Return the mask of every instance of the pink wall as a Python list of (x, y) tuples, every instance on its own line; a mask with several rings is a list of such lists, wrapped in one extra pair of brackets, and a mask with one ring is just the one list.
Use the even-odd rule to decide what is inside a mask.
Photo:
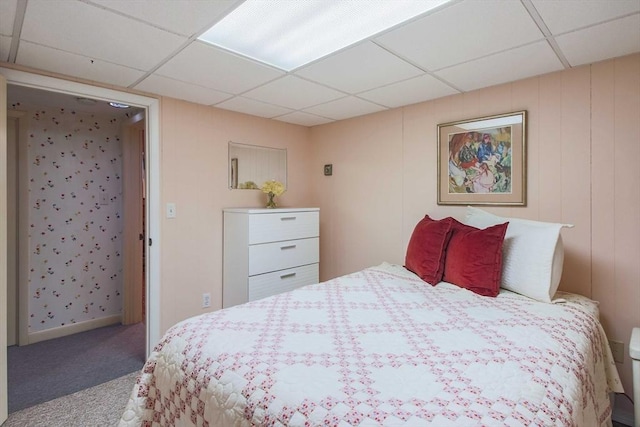
[[(379, 113), (311, 128), (314, 203), (321, 208), (321, 281), (385, 261), (402, 263), (407, 242), (417, 221), (427, 213), (437, 218), (446, 216), (463, 217), (465, 208), (456, 206), (437, 206), (436, 201), (437, 166), (436, 127), (440, 123), (519, 110), (528, 110), (527, 166), (528, 200), (526, 207), (495, 207), (486, 209), (500, 215), (575, 224), (574, 229), (564, 229), (565, 264), (561, 289), (586, 295), (600, 301), (601, 319), (609, 338), (625, 343), (625, 363), (617, 366), (627, 391), (631, 392), (631, 365), (628, 355), (628, 343), (632, 328), (640, 325), (640, 188), (637, 177), (640, 146), (640, 54), (630, 56)], [(322, 164), (333, 163), (333, 177), (322, 176)]]
[(228, 141), (287, 149), (288, 161), (288, 189), (278, 200), (278, 206), (311, 206), (312, 198), (308, 189), (310, 178), (308, 174), (311, 157), (308, 128), (236, 113), (163, 97), (161, 117), (161, 207), (170, 202), (176, 203), (176, 219), (161, 218), (161, 290), (160, 294), (161, 332), (185, 318), (208, 311), (201, 308), (203, 292), (212, 293), (212, 309), (221, 309), (222, 291), (222, 209), (228, 207), (264, 207), (267, 197), (258, 190), (229, 190), (228, 185)]

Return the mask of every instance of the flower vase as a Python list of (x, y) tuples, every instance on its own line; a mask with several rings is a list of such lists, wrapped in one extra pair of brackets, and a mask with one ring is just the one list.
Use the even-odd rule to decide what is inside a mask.
[(268, 198), (267, 204), (266, 207), (269, 208), (276, 208), (277, 206), (277, 205), (274, 199), (275, 198), (275, 194), (271, 192), (269, 192), (268, 194), (267, 192)]

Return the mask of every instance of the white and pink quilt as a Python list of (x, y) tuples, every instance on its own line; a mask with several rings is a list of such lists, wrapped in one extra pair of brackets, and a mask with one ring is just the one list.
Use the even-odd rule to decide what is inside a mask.
[(154, 350), (138, 378), (119, 426), (426, 426), (610, 426), (609, 391), (623, 391), (593, 301), (573, 294), (560, 295), (567, 302), (552, 304), (538, 302), (503, 290), (497, 298), (482, 297), (445, 282), (433, 287), (402, 267), (385, 263), (353, 274), (239, 306), (191, 318), (172, 327)]

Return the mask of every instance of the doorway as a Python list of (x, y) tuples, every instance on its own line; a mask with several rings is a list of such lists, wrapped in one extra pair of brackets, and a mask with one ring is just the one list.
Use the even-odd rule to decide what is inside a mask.
[[(46, 390), (45, 396), (55, 396), (57, 386), (41, 387), (47, 376), (41, 374), (31, 378), (29, 369), (20, 368), (24, 363), (42, 366), (57, 353), (63, 356), (53, 371), (61, 373), (67, 365), (69, 387), (94, 386), (93, 381), (122, 373), (122, 369), (140, 369), (144, 361), (145, 343), (143, 319), (144, 283), (144, 241), (136, 239), (129, 248), (123, 237), (134, 232), (123, 230), (122, 222), (134, 224), (136, 235), (144, 233), (144, 168), (139, 167), (146, 144), (144, 111), (113, 111), (83, 99), (87, 106), (78, 108), (74, 97), (29, 88), (8, 86), (8, 108), (20, 108), (23, 112), (8, 111), (8, 232), (9, 257), (8, 292), (9, 309), (21, 304), (20, 316), (9, 310), (8, 344), (32, 344), (41, 341), (57, 341), (82, 331), (79, 336), (54, 343), (9, 349), (9, 393), (13, 410), (38, 401), (37, 390)], [(105, 357), (75, 358), (72, 347), (80, 354), (87, 353), (91, 348), (100, 349), (96, 336), (109, 342), (108, 350), (98, 351)], [(125, 188), (136, 189), (137, 200), (124, 204), (122, 198)], [(140, 323), (133, 329), (104, 327), (114, 321), (125, 323)], [(88, 370), (94, 365), (95, 373), (72, 380), (84, 364)], [(130, 287), (138, 293), (135, 306), (122, 304), (131, 293)], [(18, 282), (15, 266), (20, 265), (21, 298), (17, 298)], [(134, 170), (120, 163), (135, 155)], [(17, 263), (16, 248), (26, 254)], [(135, 269), (136, 273), (123, 280), (129, 269)], [(49, 354), (44, 361), (37, 351)], [(100, 328), (88, 334), (83, 331)], [(129, 133), (137, 138), (126, 138)]]
[[(146, 128), (147, 148), (146, 193), (147, 197), (145, 230), (147, 239), (146, 282), (146, 355), (160, 338), (159, 296), (160, 282), (159, 264), (160, 254), (160, 241), (157, 237), (160, 229), (160, 190), (159, 186), (160, 164), (159, 153), (160, 149), (159, 128), (160, 110), (159, 99), (105, 88), (9, 68), (0, 67), (0, 95), (6, 91), (5, 83), (42, 89), (54, 92), (70, 94), (74, 96), (117, 101), (145, 109), (147, 118)], [(6, 388), (6, 352), (0, 351), (0, 392), (0, 423), (6, 416), (7, 401)], [(6, 298), (0, 300), (0, 313), (6, 314)], [(6, 294), (7, 289), (5, 280), (0, 280), (0, 293)], [(0, 243), (2, 247), (0, 252), (6, 253), (7, 243), (4, 235)], [(6, 334), (0, 334), (0, 345), (6, 349)], [(3, 260), (0, 264), (0, 272), (4, 277), (6, 273), (6, 265)], [(6, 129), (6, 120), (0, 120), (0, 132), (4, 133)], [(0, 216), (6, 217), (6, 203), (2, 202)], [(6, 105), (0, 105), (0, 115), (6, 117)], [(151, 247), (151, 237), (156, 237)], [(3, 142), (1, 148), (6, 149)]]
[[(128, 324), (142, 321), (145, 274), (143, 267), (144, 251), (143, 240), (126, 238), (144, 235), (144, 170), (140, 165), (146, 142), (144, 136), (144, 111), (132, 108), (126, 110), (114, 109), (105, 102), (23, 87), (10, 85), (8, 91), (8, 107), (23, 110), (22, 117), (13, 117), (20, 123), (7, 127), (16, 141), (9, 141), (8, 155), (19, 158), (18, 174), (19, 190), (9, 193), (9, 214), (14, 213), (12, 198), (20, 201), (20, 207), (12, 221), (20, 231), (18, 239), (9, 237), (9, 244), (19, 248), (21, 255), (17, 263), (19, 274), (8, 275), (21, 278), (19, 287), (16, 279), (10, 288), (20, 289), (19, 344), (24, 345), (121, 322)], [(137, 293), (134, 299), (130, 287)]]

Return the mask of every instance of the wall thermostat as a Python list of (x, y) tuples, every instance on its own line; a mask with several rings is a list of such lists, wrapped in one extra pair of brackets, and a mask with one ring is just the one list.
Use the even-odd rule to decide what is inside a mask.
[(332, 164), (327, 164), (325, 165), (324, 166), (324, 175), (327, 176), (331, 176), (332, 174)]

